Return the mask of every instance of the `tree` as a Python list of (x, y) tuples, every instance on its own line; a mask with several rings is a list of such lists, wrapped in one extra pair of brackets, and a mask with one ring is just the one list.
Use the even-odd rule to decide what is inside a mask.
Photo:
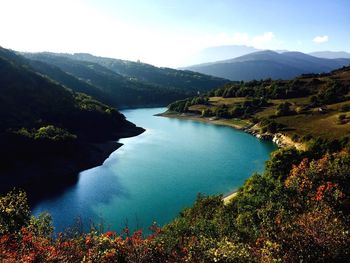
[(289, 147), (291, 148), (283, 148), (276, 151), (271, 154), (271, 156), (270, 160), (266, 162), (266, 174), (271, 177), (279, 180), (282, 181), (289, 175), (289, 171), (292, 169), (293, 165), (297, 164), (301, 161), (303, 157), (303, 153), (299, 151), (295, 148), (293, 147)]
[(292, 103), (286, 102), (279, 104), (277, 108), (276, 115), (279, 116), (283, 116), (290, 115), (292, 112), (290, 108), (291, 104)]

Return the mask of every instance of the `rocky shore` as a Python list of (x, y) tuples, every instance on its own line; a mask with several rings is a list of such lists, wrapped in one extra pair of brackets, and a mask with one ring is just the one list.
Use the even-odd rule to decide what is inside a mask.
[(243, 128), (244, 131), (253, 135), (260, 139), (265, 140), (269, 140), (275, 143), (279, 148), (290, 147), (294, 147), (299, 150), (305, 150), (306, 146), (303, 143), (295, 142), (289, 137), (282, 133), (272, 133), (268, 132), (262, 133), (260, 128), (258, 124), (256, 124), (251, 126), (244, 129)]
[(223, 119), (204, 117), (200, 115), (192, 113), (184, 113), (168, 112), (168, 111), (161, 114), (156, 115), (159, 116), (171, 118), (185, 119), (203, 122), (212, 124), (217, 125), (222, 125), (229, 126), (233, 128), (242, 130), (260, 139), (265, 140), (269, 140), (275, 143), (279, 148), (290, 147), (294, 147), (300, 150), (305, 150), (306, 146), (303, 143), (295, 142), (289, 137), (282, 133), (270, 133), (268, 132), (262, 133), (259, 124), (250, 124), (242, 125), (231, 123)]

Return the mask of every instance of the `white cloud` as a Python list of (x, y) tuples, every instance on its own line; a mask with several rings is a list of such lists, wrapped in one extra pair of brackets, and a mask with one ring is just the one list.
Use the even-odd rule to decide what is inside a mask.
[(252, 46), (257, 48), (261, 48), (265, 47), (265, 45), (272, 42), (275, 38), (275, 36), (273, 32), (266, 32), (262, 35), (259, 35), (252, 38), (251, 41), (250, 40)]
[(313, 39), (313, 43), (314, 42), (318, 44), (323, 43), (328, 41), (329, 39), (328, 35), (325, 35), (321, 36), (317, 36)]

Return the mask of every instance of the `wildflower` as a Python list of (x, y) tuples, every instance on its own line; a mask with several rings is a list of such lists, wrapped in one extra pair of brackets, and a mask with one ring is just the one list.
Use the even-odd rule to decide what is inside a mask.
[(116, 233), (112, 231), (109, 231), (104, 234), (104, 235), (109, 238), (112, 238), (116, 236)]

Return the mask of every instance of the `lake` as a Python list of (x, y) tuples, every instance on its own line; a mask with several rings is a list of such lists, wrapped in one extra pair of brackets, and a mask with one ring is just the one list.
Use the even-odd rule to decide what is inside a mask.
[(147, 108), (122, 111), (128, 120), (146, 129), (144, 133), (136, 137), (118, 140), (124, 145), (112, 154), (101, 166), (81, 172), (77, 184), (69, 188), (62, 194), (53, 198), (38, 202), (32, 211), (37, 216), (40, 212), (49, 211), (53, 217), (56, 231), (62, 231), (73, 224), (75, 218), (80, 217), (84, 224), (88, 225), (90, 221), (103, 224), (107, 229), (119, 231), (128, 224), (130, 229), (147, 228), (154, 222), (161, 225), (171, 221), (183, 208), (191, 206), (199, 193), (210, 195), (222, 193), (227, 194), (239, 188), (252, 173), (263, 171), (264, 165), (270, 154), (276, 147), (272, 142), (262, 141), (246, 133), (229, 127), (213, 125), (189, 120), (183, 120), (153, 116), (166, 110), (165, 108)]

